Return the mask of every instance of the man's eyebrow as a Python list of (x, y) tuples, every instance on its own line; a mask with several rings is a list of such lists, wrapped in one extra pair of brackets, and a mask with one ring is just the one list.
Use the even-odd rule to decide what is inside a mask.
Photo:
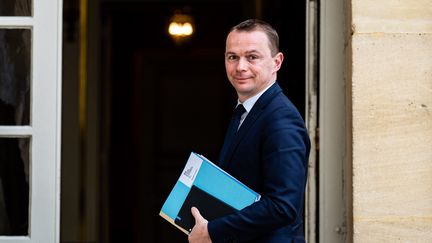
[[(244, 53), (249, 54), (259, 54), (261, 53), (257, 50), (249, 50), (251, 51), (247, 51)], [(237, 53), (231, 51), (227, 51), (226, 53), (225, 51), (225, 55), (229, 55), (234, 54), (232, 55), (237, 55)]]
[(233, 54), (237, 54), (235, 52), (229, 51), (224, 53), (226, 54), (224, 55)]
[(261, 53), (257, 50), (249, 50), (251, 51), (246, 51), (246, 54), (250, 54), (259, 53), (257, 54)]

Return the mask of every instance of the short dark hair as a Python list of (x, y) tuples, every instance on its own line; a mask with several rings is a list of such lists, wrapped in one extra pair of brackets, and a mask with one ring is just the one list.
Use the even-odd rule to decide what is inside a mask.
[(262, 20), (258, 19), (248, 19), (231, 28), (229, 32), (230, 33), (234, 31), (240, 31), (251, 32), (256, 30), (260, 30), (264, 32), (266, 35), (269, 41), (269, 47), (273, 56), (277, 54), (279, 51), (279, 37), (277, 31), (268, 23)]

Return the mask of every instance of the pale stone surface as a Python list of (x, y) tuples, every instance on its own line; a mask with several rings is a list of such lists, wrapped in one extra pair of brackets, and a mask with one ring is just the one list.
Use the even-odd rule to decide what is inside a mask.
[(432, 0), (366, 0), (352, 0), (352, 6), (353, 26), (354, 32), (361, 33), (372, 33), (376, 32), (395, 33), (432, 33)]
[(352, 41), (352, 67), (353, 135), (353, 206), (354, 242), (432, 242), (432, 34), (354, 34)]

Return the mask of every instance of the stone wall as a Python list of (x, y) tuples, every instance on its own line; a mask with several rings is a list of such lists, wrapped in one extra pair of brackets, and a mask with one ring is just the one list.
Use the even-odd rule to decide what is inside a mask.
[(432, 242), (432, 0), (412, 0), (408, 1), (396, 0), (351, 0), (351, 15), (352, 37), (351, 41), (352, 69), (352, 92), (353, 211), (353, 242)]

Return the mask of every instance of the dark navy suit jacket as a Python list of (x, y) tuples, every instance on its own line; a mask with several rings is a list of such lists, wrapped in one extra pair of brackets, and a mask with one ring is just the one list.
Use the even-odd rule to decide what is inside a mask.
[(262, 195), (261, 200), (236, 213), (209, 221), (208, 226), (209, 233), (213, 243), (224, 242), (258, 242), (267, 243), (304, 242), (303, 216), (304, 198), (310, 147), (309, 137), (302, 118), (298, 111), (283, 93), (279, 86), (276, 82), (259, 98), (245, 119), (224, 158), (220, 158), (219, 165), (229, 173), (254, 190)]

